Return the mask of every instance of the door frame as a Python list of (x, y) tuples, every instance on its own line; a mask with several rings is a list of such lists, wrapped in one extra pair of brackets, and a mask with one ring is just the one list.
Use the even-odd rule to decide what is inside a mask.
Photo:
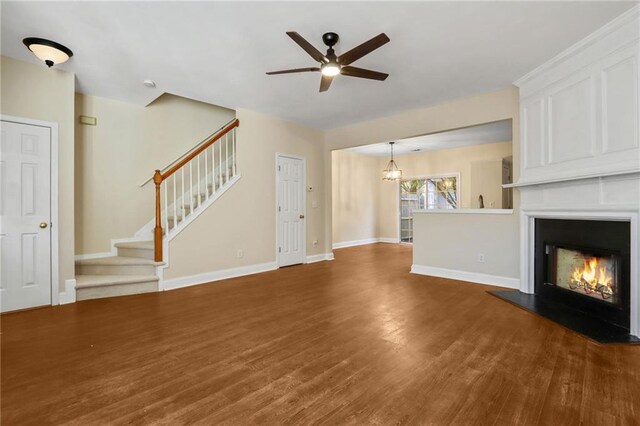
[(303, 173), (303, 201), (304, 216), (302, 245), (303, 249), (303, 264), (307, 263), (306, 251), (307, 231), (307, 194), (307, 185), (306, 187), (307, 177), (306, 172), (307, 170), (305, 157), (276, 152), (274, 169), (275, 173), (275, 204), (274, 208), (275, 212), (275, 223), (276, 239), (275, 250), (277, 267), (280, 268), (280, 254), (279, 249), (280, 245), (279, 230), (279, 213), (278, 208), (280, 191), (279, 186), (278, 161), (281, 157), (294, 159), (302, 161)]
[(19, 124), (49, 128), (51, 137), (50, 144), (50, 212), (51, 217), (50, 234), (50, 241), (51, 255), (50, 259), (51, 305), (57, 305), (60, 303), (59, 296), (59, 229), (58, 213), (59, 191), (59, 160), (58, 156), (59, 138), (59, 128), (58, 123), (8, 115), (4, 114), (0, 114), (0, 121), (4, 121)]

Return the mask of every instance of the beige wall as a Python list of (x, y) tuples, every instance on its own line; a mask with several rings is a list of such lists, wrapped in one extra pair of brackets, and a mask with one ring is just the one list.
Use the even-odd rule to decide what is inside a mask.
[[(324, 192), (323, 136), (322, 132), (247, 110), (238, 110), (237, 115), (241, 124), (237, 132), (238, 170), (242, 178), (195, 221), (188, 225), (170, 244), (169, 266), (164, 275), (166, 280), (244, 266), (276, 262), (276, 240), (275, 157), (277, 153), (306, 157), (307, 186), (313, 187), (313, 191), (306, 194), (307, 256), (325, 253), (324, 226)], [(236, 256), (238, 249), (243, 249), (244, 257), (239, 260)], [(316, 238), (320, 243), (314, 248), (313, 242)], [(313, 208), (314, 201), (319, 204)]]
[(3, 114), (58, 123), (59, 135), (58, 163), (59, 195), (58, 224), (52, 224), (59, 227), (59, 290), (64, 291), (64, 281), (75, 277), (74, 255), (74, 103), (75, 75), (55, 68), (49, 69), (41, 64), (35, 65), (2, 56), (0, 60), (1, 98), (0, 111)]
[[(414, 215), (413, 265), (417, 265), (517, 279), (519, 278), (519, 215), (515, 213), (509, 214), (450, 214), (427, 213)], [(478, 254), (484, 254), (484, 262), (478, 262)]]
[(503, 159), (491, 159), (471, 163), (471, 167), (470, 192), (469, 196), (472, 208), (480, 208), (480, 203), (479, 198), (482, 196), (484, 208), (503, 208), (502, 203), (502, 193)]
[[(325, 135), (325, 162), (328, 193), (326, 197), (325, 224), (327, 240), (331, 240), (332, 213), (331, 174), (331, 150), (396, 140), (512, 118), (512, 156), (519, 159), (519, 90), (513, 86), (502, 90), (452, 101), (444, 104), (413, 110), (390, 116), (328, 131)], [(473, 215), (426, 215), (421, 221), (434, 221), (422, 229), (433, 229), (441, 226), (449, 232), (439, 232), (430, 237), (429, 241), (434, 249), (441, 244), (457, 254), (444, 263), (431, 259), (428, 251), (418, 250), (414, 257), (414, 263), (425, 266), (448, 265), (447, 269), (462, 270), (474, 270), (478, 265), (471, 266), (467, 259), (477, 259), (477, 247), (475, 243), (490, 235), (495, 247), (511, 248), (512, 252), (500, 263), (488, 262), (481, 266), (485, 274), (518, 277), (519, 234), (517, 227), (517, 211), (513, 214), (478, 218)], [(386, 225), (381, 225), (379, 231), (380, 238), (397, 234), (397, 211), (395, 207), (386, 213), (380, 211), (380, 218), (386, 217)], [(390, 196), (397, 198), (392, 187), (388, 186), (383, 190), (389, 193), (381, 196), (380, 201)], [(518, 180), (519, 172), (518, 163), (514, 163), (514, 181)], [(514, 195), (514, 207), (520, 206), (517, 191)], [(486, 228), (480, 229), (480, 224)]]
[(97, 117), (97, 126), (80, 125), (76, 119), (76, 244), (76, 254), (109, 252), (111, 239), (134, 237), (135, 232), (153, 218), (154, 212), (153, 183), (148, 183), (142, 188), (138, 185), (151, 176), (156, 168), (162, 168), (235, 117), (235, 111), (167, 94), (163, 95), (146, 107), (77, 93), (75, 98), (76, 106), (76, 116), (87, 115)]
[(332, 180), (333, 244), (337, 243), (377, 238), (379, 234), (379, 215), (380, 179), (382, 167), (379, 166), (379, 158), (341, 150), (332, 152), (332, 170), (333, 176)]

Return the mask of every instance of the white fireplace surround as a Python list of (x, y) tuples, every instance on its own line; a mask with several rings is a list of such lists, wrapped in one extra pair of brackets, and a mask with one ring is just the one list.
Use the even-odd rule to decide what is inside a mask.
[[(539, 185), (521, 188), (520, 264), (521, 277), (520, 291), (530, 294), (534, 293), (534, 270), (535, 218), (553, 219), (630, 221), (631, 264), (630, 269), (630, 333), (640, 337), (640, 280), (638, 260), (640, 256), (639, 245), (640, 235), (638, 206), (640, 202), (640, 173), (630, 175), (605, 178), (598, 178), (569, 182)], [(590, 202), (585, 202), (584, 193), (591, 194)], [(611, 203), (612, 198), (625, 203)], [(610, 190), (618, 193), (611, 195)], [(563, 202), (556, 202), (559, 198)]]
[(639, 76), (638, 72), (640, 7), (636, 6), (567, 50), (514, 83), (520, 88), (520, 175), (517, 183), (510, 185), (520, 190), (520, 291), (530, 294), (534, 294), (534, 235), (536, 218), (630, 221), (631, 262), (630, 277), (630, 333), (640, 337), (640, 277), (639, 273), (640, 162)]

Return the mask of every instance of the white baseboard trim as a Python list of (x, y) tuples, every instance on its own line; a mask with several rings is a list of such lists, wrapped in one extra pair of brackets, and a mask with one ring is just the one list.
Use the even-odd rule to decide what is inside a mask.
[(498, 276), (480, 273), (448, 269), (414, 264), (411, 268), (411, 273), (438, 277), (456, 280), (509, 288), (516, 289), (520, 289), (520, 280), (517, 278)]
[(223, 270), (216, 271), (184, 277), (176, 278), (162, 281), (162, 290), (170, 290), (182, 288), (226, 279), (249, 275), (270, 271), (278, 269), (277, 261), (251, 265)]
[(334, 260), (334, 256), (333, 253), (324, 253), (322, 254), (314, 255), (306, 257), (306, 263), (313, 263), (323, 261), (327, 261)]
[(69, 279), (65, 281), (65, 291), (59, 294), (59, 303), (60, 305), (72, 303), (76, 302), (76, 279)]
[(364, 245), (376, 243), (399, 243), (399, 239), (389, 238), (370, 238), (368, 239), (357, 240), (335, 243), (333, 243), (332, 248), (335, 249)]
[(396, 244), (400, 243), (400, 240), (396, 238), (378, 238), (378, 242), (383, 243), (392, 243)]

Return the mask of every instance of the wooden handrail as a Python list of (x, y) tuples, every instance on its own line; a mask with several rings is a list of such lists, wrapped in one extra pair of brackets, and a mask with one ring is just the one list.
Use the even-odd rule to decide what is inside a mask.
[(240, 125), (239, 119), (235, 119), (207, 140), (202, 143), (199, 147), (192, 151), (169, 169), (163, 173), (159, 170), (155, 170), (153, 177), (153, 181), (155, 185), (155, 216), (154, 239), (154, 261), (161, 262), (163, 258), (163, 249), (162, 245), (163, 235), (163, 229), (161, 223), (161, 186), (162, 182), (179, 170), (195, 158), (206, 149), (232, 130)]
[(161, 174), (162, 181), (166, 180), (169, 177), (200, 154), (202, 152), (233, 129), (240, 125), (239, 119), (235, 119), (221, 130), (206, 141), (202, 143), (199, 147), (186, 156), (176, 164), (165, 172)]

